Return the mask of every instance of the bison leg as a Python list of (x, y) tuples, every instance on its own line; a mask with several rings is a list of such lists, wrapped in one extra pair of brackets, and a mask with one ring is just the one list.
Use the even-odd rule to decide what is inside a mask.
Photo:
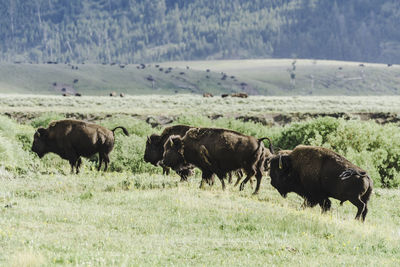
[(324, 213), (330, 210), (331, 206), (331, 201), (327, 198), (321, 201), (320, 202), (319, 204), (322, 210), (322, 213)]
[(99, 164), (97, 170), (100, 171), (102, 165), (103, 159), (103, 157), (101, 153), (99, 153)]
[(207, 182), (210, 186), (212, 185), (211, 182), (211, 180), (213, 184), (213, 174), (209, 172), (205, 171), (202, 171), (202, 179), (200, 185), (200, 187), (198, 188), (203, 189), (204, 187), (204, 183)]
[(104, 155), (104, 159), (105, 165), (104, 172), (107, 171), (109, 162), (110, 162), (109, 158), (107, 154)]
[(82, 161), (80, 157), (79, 157), (76, 164), (76, 174), (80, 173), (79, 172), (79, 169), (82, 163)]
[(232, 182), (232, 172), (229, 172), (228, 175), (228, 183), (231, 184)]
[(365, 203), (365, 207), (363, 212), (362, 213), (362, 220), (364, 223), (365, 219), (365, 218), (368, 212), (368, 207), (367, 207), (370, 196), (372, 192), (372, 188), (370, 186), (367, 191), (361, 198), (361, 200)]
[(237, 175), (237, 179), (234, 185), (235, 186), (237, 186), (239, 183), (242, 177), (238, 176)]
[[(260, 188), (261, 181), (262, 177), (262, 172), (260, 168), (259, 169), (258, 167), (255, 175), (257, 182), (255, 192), (254, 190), (253, 195), (257, 194)], [(251, 185), (252, 187), (252, 180), (250, 180)]]
[(222, 190), (225, 190), (225, 184), (224, 180), (226, 176), (226, 174), (221, 173), (217, 175), (220, 180), (222, 186)]
[(365, 209), (366, 205), (360, 198), (361, 197), (358, 197), (355, 199), (349, 201), (358, 208), (358, 209), (355, 219), (360, 219), (360, 217), (363, 213)]
[(162, 166), (163, 170), (163, 175), (169, 175), (170, 169), (168, 167)]
[(246, 171), (247, 175), (245, 179), (240, 185), (240, 186), (239, 190), (241, 191), (243, 190), (245, 185), (256, 172), (254, 169), (251, 169), (251, 170), (247, 172)]

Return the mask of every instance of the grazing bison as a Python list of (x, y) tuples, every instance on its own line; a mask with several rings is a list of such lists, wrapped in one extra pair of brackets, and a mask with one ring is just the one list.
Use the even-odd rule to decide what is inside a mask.
[(299, 145), (288, 155), (278, 155), (271, 159), (270, 166), (271, 185), (278, 190), (280, 194), (284, 197), (290, 192), (294, 192), (301, 196), (305, 199), (305, 205), (312, 207), (318, 204), (322, 207), (322, 212), (328, 211), (331, 206), (330, 197), (340, 200), (341, 204), (348, 200), (359, 209), (355, 218), (364, 221), (368, 211), (367, 204), (371, 194), (373, 186), (372, 180), (365, 171), (350, 162), (342, 156), (328, 149), (320, 147)]
[(246, 93), (234, 93), (230, 95), (233, 97), (246, 98), (248, 97), (248, 94)]
[(111, 97), (115, 97), (117, 94), (115, 91), (114, 92), (110, 92), (109, 95)]
[(188, 130), (184, 137), (176, 136), (170, 136), (164, 146), (163, 164), (172, 168), (178, 171), (188, 164), (191, 164), (199, 168), (202, 172), (202, 180), (200, 187), (211, 180), (213, 173), (217, 175), (221, 182), (223, 190), (225, 187), (224, 179), (227, 173), (241, 169), (247, 174), (246, 179), (240, 184), (240, 190), (243, 190), (244, 186), (254, 174), (257, 180), (257, 185), (254, 194), (258, 192), (262, 176), (262, 172), (264, 167), (264, 145), (262, 140), (267, 138), (258, 139), (230, 130), (214, 128), (193, 128)]
[[(164, 149), (164, 144), (170, 136), (174, 135), (175, 136), (184, 136), (188, 130), (192, 128), (191, 126), (181, 125), (176, 125), (169, 127), (165, 128), (163, 132), (159, 135), (154, 134), (147, 138), (145, 152), (144, 157), (144, 161), (152, 164), (156, 167), (160, 163), (163, 157)], [(176, 172), (181, 177), (181, 181), (185, 181), (192, 173), (192, 167), (188, 166)], [(163, 174), (169, 175), (169, 168), (161, 164), (161, 166), (163, 169)]]
[(112, 150), (114, 145), (114, 131), (119, 128), (121, 128), (126, 136), (130, 136), (124, 127), (119, 126), (111, 130), (98, 125), (77, 120), (60, 120), (51, 122), (47, 128), (38, 128), (34, 135), (34, 139), (32, 147), (32, 151), (36, 153), (41, 158), (47, 153), (52, 152), (69, 161), (72, 173), (75, 166), (76, 170), (76, 173), (79, 173), (79, 168), (81, 164), (81, 157), (90, 157), (99, 152), (99, 163), (98, 170), (100, 170), (103, 160), (105, 164), (104, 172), (107, 170), (109, 161), (109, 154)]

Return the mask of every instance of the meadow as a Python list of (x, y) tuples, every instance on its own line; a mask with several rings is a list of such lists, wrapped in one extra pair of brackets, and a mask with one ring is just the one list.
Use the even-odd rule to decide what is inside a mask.
[(294, 96), (350, 95), (355, 96), (372, 95), (376, 96), (385, 95), (398, 95), (400, 91), (398, 84), (400, 83), (399, 66), (393, 65), (352, 62), (298, 59), (254, 59), (250, 60), (223, 60), (167, 62), (143, 65), (135, 64), (120, 65), (82, 64), (32, 64), (22, 63), (18, 64), (4, 63), (0, 64), (0, 93), (39, 94), (61, 95), (63, 93), (73, 94), (77, 92), (86, 95), (107, 96), (111, 91), (134, 95), (159, 94), (173, 95), (178, 94), (200, 94), (208, 92), (218, 95), (225, 93), (239, 92), (243, 91), (253, 95)]
[[(397, 205), (400, 200), (400, 135), (396, 123), (379, 124), (373, 121), (325, 117), (300, 121), (285, 125), (268, 125), (235, 119), (235, 115), (251, 115), (260, 116), (265, 113), (350, 112), (398, 112), (399, 97), (252, 97), (245, 99), (204, 98), (190, 95), (166, 96), (129, 96), (125, 98), (40, 96), (28, 95), (0, 95), (0, 177), (0, 266), (46, 266), (63, 265), (92, 266), (217, 265), (226, 266), (251, 265), (300, 266), (375, 265), (396, 266), (400, 265), (400, 210)], [(218, 180), (213, 187), (199, 188), (200, 178), (199, 171), (186, 182), (180, 183), (178, 175), (163, 176), (161, 170), (142, 161), (146, 137), (153, 133), (161, 133), (163, 126), (153, 127), (144, 120), (149, 117), (168, 116), (173, 118), (173, 123), (230, 128), (257, 137), (270, 136), (277, 148), (289, 149), (301, 143), (329, 147), (342, 154), (368, 171), (374, 181), (375, 189), (369, 204), (369, 211), (365, 224), (354, 220), (356, 208), (347, 202), (342, 206), (334, 199), (332, 211), (320, 215), (320, 208), (300, 209), (302, 199), (292, 193), (284, 200), (271, 185), (269, 177), (264, 175), (259, 195), (253, 196), (250, 184), (241, 192), (231, 184), (224, 192)], [(80, 175), (71, 175), (69, 163), (50, 153), (41, 160), (29, 150), (36, 127), (45, 126), (52, 120), (67, 117), (84, 118), (110, 128), (120, 125), (125, 126), (131, 134), (128, 138), (117, 131), (115, 148), (111, 154), (110, 170), (105, 173), (95, 171), (96, 158), (85, 159)], [(209, 118), (216, 114), (223, 116)]]

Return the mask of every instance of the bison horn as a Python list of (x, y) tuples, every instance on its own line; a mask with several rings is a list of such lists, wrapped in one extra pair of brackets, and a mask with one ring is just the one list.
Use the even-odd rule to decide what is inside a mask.
[(279, 158), (279, 169), (282, 169), (282, 155), (280, 155)]

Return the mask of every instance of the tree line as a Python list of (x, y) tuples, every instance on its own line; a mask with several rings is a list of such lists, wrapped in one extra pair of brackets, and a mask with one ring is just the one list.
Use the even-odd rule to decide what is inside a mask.
[(61, 0), (0, 0), (0, 37), (2, 41), (0, 48), (0, 60), (11, 62), (17, 61), (38, 63), (50, 61), (64, 62), (125, 63), (132, 63), (177, 60), (265, 58), (306, 58), (348, 60), (395, 63), (400, 63), (400, 33), (397, 29), (400, 19), (400, 2), (393, 0), (359, 0), (347, 1), (335, 0), (221, 0), (217, 1), (197, 0)]

